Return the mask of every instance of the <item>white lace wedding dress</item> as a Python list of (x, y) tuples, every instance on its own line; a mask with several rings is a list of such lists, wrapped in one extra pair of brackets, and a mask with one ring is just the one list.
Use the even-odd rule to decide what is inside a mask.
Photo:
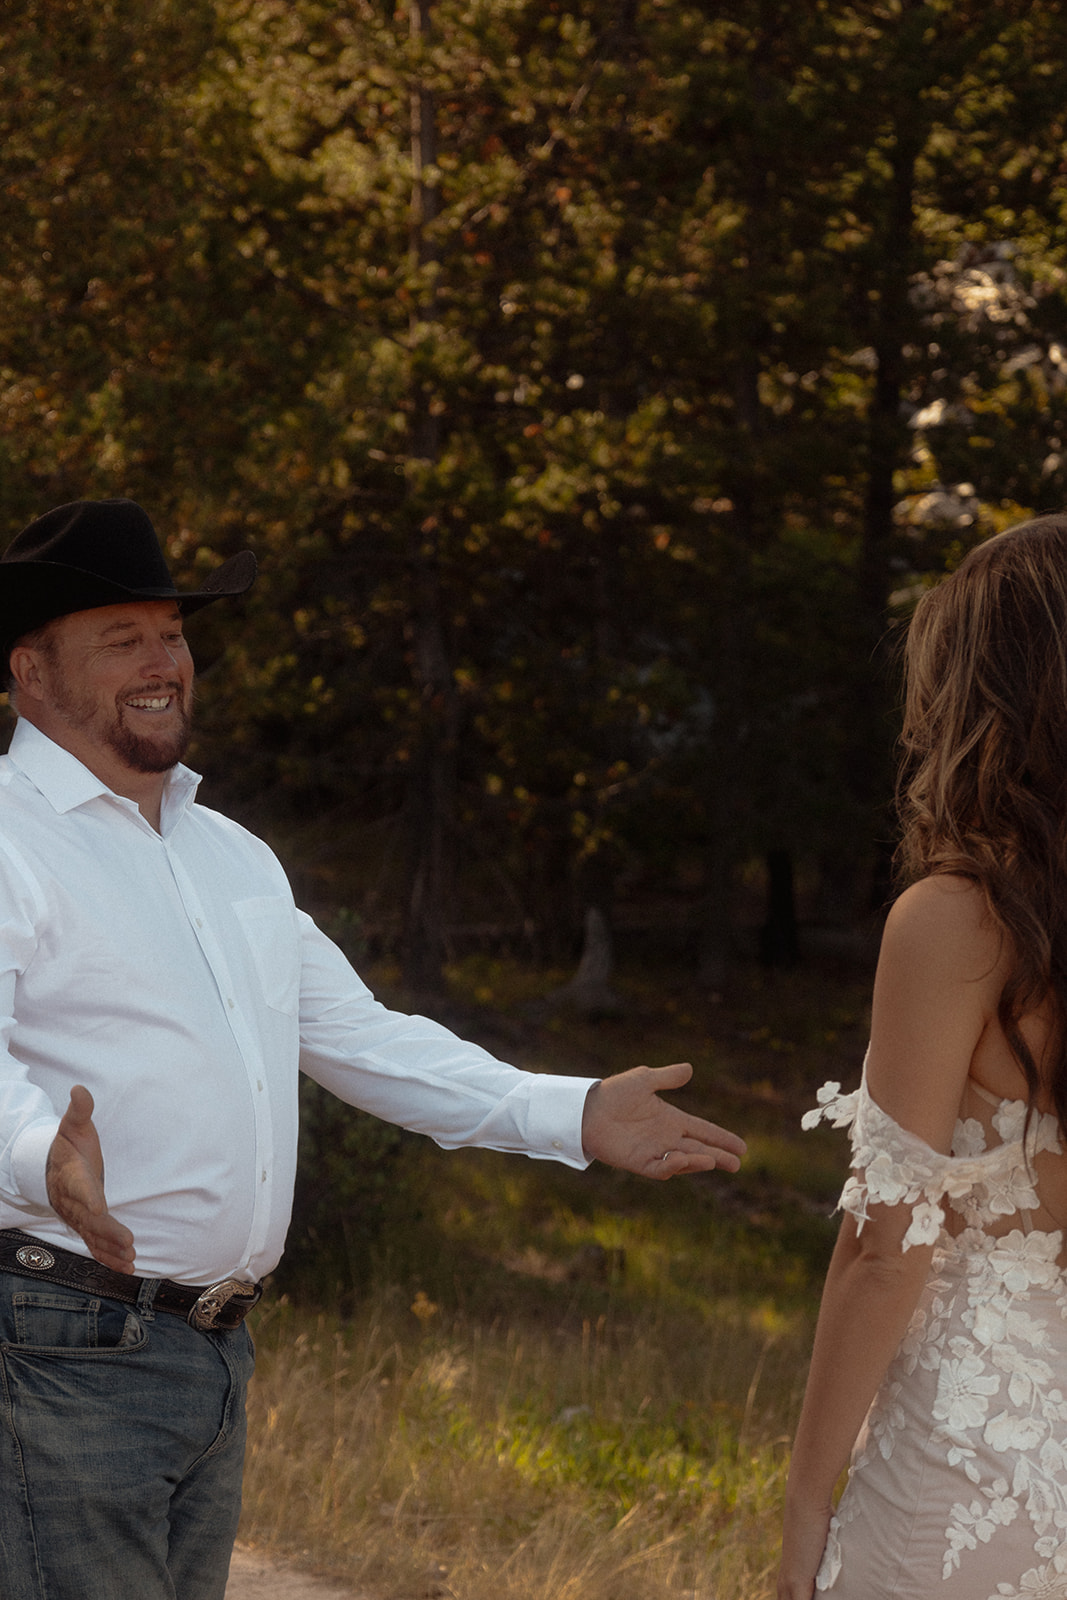
[(901, 1127), (874, 1103), (865, 1085), (848, 1095), (832, 1082), (819, 1091), (819, 1106), (802, 1120), (808, 1128), (822, 1119), (851, 1128), (853, 1171), (840, 1202), (862, 1224), (869, 1203), (908, 1204), (913, 1214), (904, 1245), (936, 1243), (930, 1274), (899, 1351), (889, 1367), (855, 1447), (849, 1478), (831, 1527), (816, 1587), (837, 1600), (1067, 1600), (1067, 1296), (1062, 1233), (1035, 1225), (1053, 1220), (1042, 1209), (1042, 1182), (1065, 1157), (1055, 1118), (1035, 1112), (1027, 1129), (1024, 1102), (997, 1099), (969, 1082), (950, 1157), (940, 1154)]

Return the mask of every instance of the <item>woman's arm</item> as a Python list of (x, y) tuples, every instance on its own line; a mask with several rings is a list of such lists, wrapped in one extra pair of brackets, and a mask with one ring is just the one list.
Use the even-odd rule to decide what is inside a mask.
[[(994, 1015), (1003, 977), (1000, 939), (990, 923), (980, 891), (962, 879), (936, 878), (921, 881), (901, 897), (887, 920), (875, 984), (867, 1078), (870, 1095), (895, 1121), (947, 1154), (968, 1073), (980, 1037)], [(850, 1215), (844, 1221), (824, 1289), (808, 1383), (790, 1468), (778, 1600), (810, 1600), (832, 1510), (832, 1494), (882, 1378), (903, 1337), (929, 1271), (932, 1247), (901, 1249), (911, 1218), (910, 1207), (874, 1205), (861, 1232)]]
[(905, 1254), (900, 1246), (910, 1218), (906, 1208), (873, 1207), (861, 1234), (851, 1216), (844, 1219), (824, 1288), (809, 1377), (791, 1461), (778, 1588), (779, 1600), (810, 1600), (832, 1513), (832, 1496), (879, 1383), (904, 1334), (926, 1278), (933, 1247), (912, 1248)]

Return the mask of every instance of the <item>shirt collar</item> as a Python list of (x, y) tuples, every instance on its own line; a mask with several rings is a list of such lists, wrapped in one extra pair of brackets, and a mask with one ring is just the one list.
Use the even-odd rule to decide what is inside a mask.
[[(24, 718), (18, 718), (7, 755), (13, 764), (38, 790), (59, 814), (64, 814), (98, 798), (125, 799), (112, 791), (73, 755)], [(180, 763), (166, 775), (163, 802), (163, 832), (167, 834), (192, 803), (201, 777)]]

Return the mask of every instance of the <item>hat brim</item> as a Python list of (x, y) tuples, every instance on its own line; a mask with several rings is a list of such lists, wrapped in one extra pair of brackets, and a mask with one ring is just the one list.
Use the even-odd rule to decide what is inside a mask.
[(217, 567), (196, 590), (182, 592), (173, 586), (136, 588), (121, 585), (91, 572), (64, 564), (44, 561), (0, 562), (0, 644), (4, 662), (18, 639), (50, 621), (71, 613), (131, 602), (174, 600), (183, 615), (191, 615), (217, 599), (242, 595), (251, 587), (256, 575), (257, 561), (252, 551), (242, 551)]

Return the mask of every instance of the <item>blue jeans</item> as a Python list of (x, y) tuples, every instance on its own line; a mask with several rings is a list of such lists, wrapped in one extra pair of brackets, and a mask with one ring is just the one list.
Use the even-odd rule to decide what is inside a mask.
[(5, 1272), (0, 1273), (0, 1595), (3, 1600), (223, 1600), (240, 1503), (245, 1436), (245, 1394), (253, 1363), (251, 1341), (245, 1329), (204, 1335), (175, 1315), (150, 1309), (154, 1285), (146, 1282), (137, 1307)]

